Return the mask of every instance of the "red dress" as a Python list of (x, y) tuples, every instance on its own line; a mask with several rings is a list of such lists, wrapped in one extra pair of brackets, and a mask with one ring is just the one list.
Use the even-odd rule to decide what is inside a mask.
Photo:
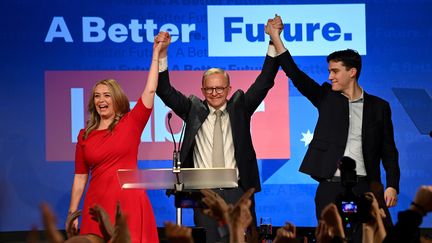
[(95, 204), (101, 205), (107, 212), (110, 216), (110, 219), (113, 225), (115, 221), (115, 216), (116, 202), (120, 201), (121, 210), (125, 214), (130, 232), (132, 242), (158, 242), (157, 228), (150, 202), (144, 190), (138, 189), (121, 189), (118, 179), (117, 172), (118, 169), (137, 169), (137, 157), (141, 134), (150, 116), (152, 110), (145, 107), (140, 98), (132, 110), (123, 116), (112, 132), (105, 130), (94, 130), (88, 135), (87, 139), (83, 140), (84, 129), (80, 131), (76, 148), (75, 174), (86, 174), (90, 171), (90, 179), (84, 202), (82, 213), (82, 222), (80, 230), (80, 234), (94, 234), (102, 236), (97, 222), (91, 219), (89, 212), (89, 208)]

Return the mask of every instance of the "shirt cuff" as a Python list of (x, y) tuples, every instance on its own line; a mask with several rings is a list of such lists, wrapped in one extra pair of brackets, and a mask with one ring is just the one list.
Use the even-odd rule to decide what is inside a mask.
[(275, 57), (277, 56), (277, 52), (275, 47), (273, 46), (275, 45), (270, 45), (272, 44), (268, 45), (268, 48), (267, 55), (274, 58)]
[(160, 69), (157, 71), (161, 72), (166, 71), (168, 68), (168, 62), (167, 57), (162, 57), (164, 58), (159, 58), (159, 65), (158, 69)]
[(278, 54), (274, 45), (272, 44), (268, 46), (268, 50), (267, 55), (274, 58), (275, 57), (279, 56), (280, 55), (286, 51), (286, 49), (284, 49), (284, 52)]

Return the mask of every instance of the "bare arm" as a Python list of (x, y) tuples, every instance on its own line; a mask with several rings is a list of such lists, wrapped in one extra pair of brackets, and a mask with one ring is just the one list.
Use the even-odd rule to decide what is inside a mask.
[(158, 83), (158, 74), (159, 74), (158, 70), (160, 54), (161, 50), (163, 46), (169, 44), (171, 39), (170, 35), (166, 32), (160, 32), (155, 38), (153, 46), (153, 52), (151, 64), (150, 69), (145, 87), (141, 97), (143, 104), (148, 108), (152, 108), (154, 103), (154, 98), (156, 91)]
[(304, 96), (309, 100), (310, 100), (315, 107), (319, 107), (321, 101), (323, 97), (326, 93), (327, 89), (323, 87), (301, 70), (294, 61), (288, 49), (286, 49), (280, 36), (278, 33), (283, 27), (283, 24), (280, 16), (277, 16), (273, 19), (269, 19), (266, 27), (266, 31), (271, 37), (274, 46), (278, 54), (276, 58), (279, 64), (285, 73), (287, 77), (289, 77), (293, 84), (300, 92)]
[[(79, 203), (83, 194), (86, 185), (88, 180), (88, 174), (75, 174), (72, 188), (70, 205), (69, 208), (69, 214), (73, 213), (73, 212), (77, 211)], [(72, 227), (68, 227), (68, 225), (65, 226), (71, 230), (71, 232), (66, 232), (71, 235), (75, 235), (77, 231), (78, 227), (78, 221), (77, 218), (74, 222)]]
[(70, 203), (69, 212), (75, 212), (77, 209), (83, 193), (88, 180), (88, 174), (75, 174), (72, 188), (71, 199)]
[(163, 41), (159, 54), (159, 75), (158, 86), (156, 90), (157, 94), (164, 104), (173, 110), (178, 116), (184, 120), (186, 119), (189, 113), (192, 101), (192, 99), (199, 99), (196, 97), (192, 96), (189, 98), (171, 85), (168, 69), (168, 58), (167, 54), (170, 41)]
[(371, 204), (371, 208), (370, 213), (372, 217), (372, 219), (371, 220), (367, 222), (362, 224), (362, 231), (363, 229), (362, 238), (362, 242), (366, 243), (369, 242), (381, 242), (385, 239), (386, 235), (386, 232), (382, 218), (382, 214), (377, 200), (372, 192), (366, 192), (365, 195), (368, 199), (372, 201)]
[(277, 54), (280, 54), (286, 51), (286, 49), (280, 37), (280, 35), (284, 27), (281, 17), (276, 15), (273, 19), (269, 19), (266, 26), (265, 27), (265, 31), (270, 37), (276, 50)]
[(59, 243), (64, 242), (64, 240), (62, 234), (57, 230), (56, 223), (56, 217), (54, 213), (52, 211), (47, 203), (42, 203), (40, 207), (41, 209), (43, 221), (45, 229), (45, 234), (49, 243)]

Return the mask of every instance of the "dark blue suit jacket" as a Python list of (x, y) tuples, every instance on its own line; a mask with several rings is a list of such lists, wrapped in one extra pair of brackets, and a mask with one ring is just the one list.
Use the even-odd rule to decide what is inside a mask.
[[(268, 92), (274, 85), (274, 81), (279, 66), (275, 58), (267, 56), (260, 74), (255, 81), (246, 92), (239, 90), (233, 93), (227, 104), (227, 112), (229, 113), (235, 151), (235, 157), (239, 172), (240, 179), (239, 184), (244, 190), (254, 187), (258, 193), (261, 189), (256, 156), (252, 141), (250, 127), (251, 116), (266, 96)], [(157, 94), (167, 106), (171, 108), (176, 114), (186, 122), (185, 134), (180, 155), (182, 163), (182, 167), (194, 167), (193, 158), (193, 150), (195, 146), (195, 136), (203, 123), (209, 114), (209, 109), (206, 102), (193, 95), (187, 97), (170, 85), (168, 70), (159, 74), (159, 82), (157, 90)]]
[[(347, 141), (349, 124), (349, 108), (348, 99), (339, 92), (332, 91), (331, 84), (327, 83), (320, 85), (298, 68), (287, 50), (278, 59), (282, 68), (298, 90), (318, 109), (319, 117), (314, 131), (314, 135), (301, 165), (300, 171), (310, 175), (314, 178), (319, 181), (323, 179), (332, 177), (337, 169), (339, 159), (343, 156)], [(378, 97), (368, 94), (364, 91), (363, 117), (362, 124), (362, 147), (368, 182), (381, 182), (380, 162), (382, 161), (386, 174), (387, 187), (392, 187), (399, 191), (400, 171), (398, 161), (398, 151), (395, 145), (393, 127), (391, 119), (391, 111), (388, 102)]]

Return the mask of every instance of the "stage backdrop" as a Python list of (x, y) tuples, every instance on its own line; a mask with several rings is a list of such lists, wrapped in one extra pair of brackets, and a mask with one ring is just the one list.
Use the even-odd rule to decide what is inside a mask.
[[(41, 223), (38, 205), (44, 201), (48, 202), (58, 216), (58, 227), (63, 228), (69, 204), (71, 186), (74, 173), (74, 150), (78, 131), (84, 127), (87, 116), (86, 106), (92, 86), (96, 81), (107, 78), (116, 78), (125, 90), (133, 107), (144, 87), (151, 58), (153, 37), (161, 30), (171, 32), (173, 42), (169, 48), (169, 67), (174, 85), (188, 94), (200, 95), (200, 78), (204, 70), (213, 67), (221, 67), (231, 72), (233, 89), (247, 88), (260, 72), (269, 39), (263, 32), (266, 21), (277, 14), (282, 17), (286, 27), (281, 36), (301, 69), (320, 82), (328, 81), (326, 55), (336, 50), (350, 48), (358, 50), (364, 59), (360, 83), (365, 90), (390, 102), (397, 146), (400, 153), (401, 180), (398, 206), (390, 210), (394, 219), (397, 212), (408, 207), (418, 187), (432, 182), (432, 139), (429, 134), (432, 129), (432, 39), (431, 16), (432, 2), (420, 0), (371, 0), (342, 3), (333, 0), (321, 1), (276, 1), (271, 5), (259, 0), (251, 1), (144, 0), (48, 1), (1, 1), (0, 68), (1, 72), (0, 105), (1, 120), (0, 133), (0, 231), (23, 231)], [(315, 226), (314, 201), (316, 181), (297, 171), (314, 132), (317, 111), (296, 89), (284, 74), (280, 71), (275, 86), (253, 116), (251, 129), (257, 153), (263, 191), (255, 195), (257, 217), (271, 217), (273, 225), (281, 225), (288, 220), (299, 226)], [(139, 156), (139, 168), (166, 168), (171, 166), (172, 140), (167, 127), (166, 119), (169, 109), (156, 97), (155, 110), (143, 133)], [(176, 219), (172, 198), (167, 198), (163, 190), (148, 191), (159, 227), (166, 221)], [(174, 116), (173, 126), (178, 141), (182, 121)], [(188, 225), (193, 224), (190, 210), (185, 210), (184, 222)], [(424, 228), (432, 226), (432, 217), (428, 216), (423, 224)]]

